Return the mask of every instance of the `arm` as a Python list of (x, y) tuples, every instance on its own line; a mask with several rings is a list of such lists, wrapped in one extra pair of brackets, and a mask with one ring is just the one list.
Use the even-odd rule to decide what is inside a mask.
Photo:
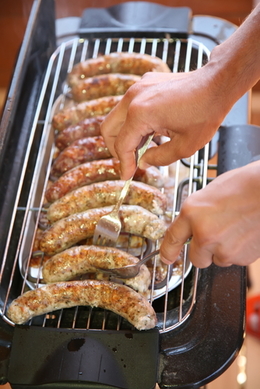
[(214, 49), (208, 64), (197, 70), (187, 73), (148, 73), (138, 82), (129, 89), (122, 100), (111, 112), (101, 126), (101, 131), (106, 143), (112, 154), (120, 159), (122, 180), (131, 177), (135, 167), (134, 151), (143, 136), (154, 131), (169, 138), (169, 142), (157, 147), (150, 148), (142, 158), (142, 167), (149, 165), (167, 165), (181, 158), (188, 157), (207, 143), (218, 129), (224, 118), (236, 101), (256, 83), (260, 76), (260, 50), (259, 46), (260, 30), (260, 4), (229, 39)]

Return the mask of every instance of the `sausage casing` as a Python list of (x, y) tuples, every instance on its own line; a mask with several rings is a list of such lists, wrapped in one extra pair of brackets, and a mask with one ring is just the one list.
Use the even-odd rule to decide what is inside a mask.
[(75, 141), (82, 138), (98, 136), (101, 135), (100, 126), (106, 116), (95, 116), (97, 117), (87, 118), (75, 125), (70, 126), (59, 132), (55, 138), (55, 145), (59, 150), (63, 150)]
[(74, 142), (60, 153), (53, 163), (51, 171), (51, 176), (58, 177), (69, 170), (83, 163), (95, 160), (106, 159), (111, 158), (112, 156), (106, 145), (102, 136), (98, 136), (96, 137), (91, 137), (79, 139)]
[(76, 83), (72, 85), (71, 89), (71, 93), (72, 97), (76, 102), (80, 102), (99, 98), (105, 96), (122, 95), (128, 90), (131, 85), (140, 80), (141, 76), (130, 74), (115, 74), (104, 74), (86, 78), (80, 80)]
[[(60, 199), (51, 204), (47, 210), (47, 218), (51, 223), (75, 213), (79, 213), (88, 209), (104, 207), (105, 206), (113, 205), (117, 202), (125, 182), (121, 180), (117, 180), (115, 181), (107, 181), (91, 184), (77, 189), (67, 194)], [(124, 204), (138, 205), (149, 210), (149, 211), (158, 215), (163, 215), (166, 210), (167, 204), (167, 197), (158, 189), (149, 185), (136, 181), (132, 181), (128, 192), (124, 200)]]
[(76, 64), (68, 76), (68, 84), (72, 86), (78, 83), (79, 80), (99, 74), (118, 73), (142, 75), (147, 72), (170, 72), (169, 67), (160, 58), (146, 54), (121, 52), (121, 53), (114, 52), (106, 55), (100, 56), (96, 58), (90, 58), (83, 62)]
[(75, 104), (69, 107), (63, 109), (53, 116), (52, 124), (54, 129), (60, 131), (67, 127), (78, 123), (87, 118), (108, 114), (116, 105), (122, 98), (122, 96), (107, 96), (96, 99)]
[(7, 314), (10, 320), (17, 324), (21, 324), (25, 323), (33, 317), (57, 310), (77, 306), (87, 306), (98, 307), (110, 310), (122, 316), (132, 324), (139, 330), (146, 330), (155, 327), (157, 321), (155, 312), (151, 305), (143, 296), (127, 286), (106, 281), (86, 280), (84, 281), (73, 281), (50, 284), (27, 292), (20, 296), (11, 303), (8, 309)]
[[(102, 216), (112, 211), (112, 206), (110, 207), (96, 208), (72, 215), (58, 221), (49, 227), (43, 234), (40, 243), (40, 250), (49, 255), (53, 255), (66, 249), (94, 235), (95, 228), (98, 221)], [(119, 214), (122, 225), (122, 232), (126, 232), (134, 235), (138, 235), (154, 241), (163, 237), (166, 229), (166, 223), (155, 215), (140, 206), (128, 205), (122, 205), (120, 209)]]
[[(120, 161), (114, 158), (101, 160), (84, 163), (72, 169), (65, 173), (54, 182), (50, 186), (45, 192), (45, 196), (48, 202), (53, 202), (57, 200), (73, 190), (83, 186), (97, 182), (109, 180), (116, 180), (120, 179)], [(136, 181), (140, 181), (152, 186), (160, 188), (164, 185), (164, 179), (159, 170), (155, 167), (152, 166), (145, 170), (137, 169), (134, 178)]]
[[(119, 249), (110, 247), (92, 246), (81, 245), (81, 246), (72, 247), (60, 253), (55, 255), (45, 262), (42, 270), (43, 278), (46, 283), (51, 283), (63, 281), (68, 281), (90, 272), (98, 272), (99, 268), (109, 269), (116, 268), (138, 263), (139, 259)], [(141, 265), (139, 274), (135, 277), (123, 280), (125, 284), (142, 293), (147, 291), (151, 282), (151, 275), (148, 269), (145, 265)]]

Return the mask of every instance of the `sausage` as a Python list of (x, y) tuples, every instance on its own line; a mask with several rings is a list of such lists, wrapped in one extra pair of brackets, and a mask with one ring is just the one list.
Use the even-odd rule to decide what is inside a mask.
[(101, 116), (98, 116), (86, 119), (82, 121), (75, 125), (70, 126), (59, 132), (55, 138), (55, 143), (56, 147), (60, 150), (64, 149), (74, 142), (74, 141), (82, 138), (98, 136), (101, 135), (100, 127), (105, 117), (105, 115)]
[[(40, 250), (49, 255), (53, 255), (66, 249), (89, 237), (93, 236), (97, 222), (104, 215), (112, 211), (112, 207), (104, 207), (102, 208), (97, 208), (71, 215), (66, 218), (59, 220), (44, 231), (40, 244)], [(122, 232), (126, 232), (134, 235), (138, 235), (154, 241), (163, 237), (166, 229), (166, 223), (155, 215), (140, 206), (128, 205), (122, 205), (119, 212), (119, 216), (122, 224)]]
[(114, 283), (107, 281), (85, 280), (83, 281), (73, 281), (50, 284), (37, 289), (28, 291), (14, 300), (13, 300), (8, 309), (7, 314), (10, 320), (17, 324), (24, 324), (33, 317), (57, 310), (77, 306), (85, 306), (98, 307), (112, 311), (126, 319), (139, 330), (147, 330), (155, 327), (157, 322), (156, 313), (148, 301), (143, 296), (127, 286)]
[[(44, 265), (42, 269), (43, 278), (46, 283), (52, 283), (71, 280), (79, 276), (92, 272), (98, 272), (99, 268), (109, 269), (116, 268), (138, 263), (139, 259), (133, 256), (128, 253), (116, 248), (108, 247), (92, 246), (82, 245), (80, 246), (72, 247), (50, 258)], [(145, 265), (142, 265), (139, 273), (136, 277), (124, 280), (125, 284), (142, 293), (147, 291), (151, 282), (151, 275), (148, 269)]]
[(100, 56), (96, 58), (87, 59), (86, 61), (76, 64), (68, 76), (67, 80), (69, 85), (72, 86), (78, 83), (78, 81), (87, 77), (91, 77), (99, 74), (118, 73), (142, 75), (147, 72), (170, 72), (169, 66), (160, 59), (160, 58), (146, 54), (136, 53), (127, 53), (125, 52), (121, 53), (115, 52), (107, 55)]
[[(116, 180), (120, 179), (120, 161), (114, 158), (110, 159), (88, 162), (87, 162), (76, 167), (65, 173), (46, 190), (45, 195), (47, 201), (51, 203), (57, 200), (73, 190), (86, 185), (97, 182), (109, 180)], [(163, 186), (164, 182), (163, 176), (157, 168), (152, 166), (145, 170), (137, 169), (136, 173), (134, 177), (136, 181), (140, 181), (159, 188)]]
[(106, 145), (102, 136), (98, 136), (96, 137), (91, 137), (79, 139), (74, 142), (60, 153), (53, 163), (51, 171), (51, 176), (58, 177), (67, 171), (83, 163), (95, 160), (106, 159), (111, 158), (112, 156)]
[(141, 79), (141, 77), (137, 75), (127, 74), (115, 74), (104, 74), (91, 77), (80, 80), (76, 83), (72, 85), (70, 94), (71, 93), (72, 97), (76, 102), (80, 102), (99, 98), (104, 96), (123, 95), (129, 88), (133, 84)]
[[(51, 223), (75, 213), (79, 213), (88, 209), (104, 207), (105, 206), (114, 205), (117, 201), (123, 188), (125, 182), (120, 180), (116, 181), (106, 181), (88, 185), (75, 190), (67, 194), (60, 199), (51, 204), (47, 210), (47, 218)], [(132, 181), (128, 192), (124, 200), (124, 204), (139, 205), (153, 213), (159, 215), (163, 215), (166, 210), (167, 204), (167, 197), (158, 189), (149, 185), (140, 182)]]
[(76, 124), (85, 119), (90, 117), (104, 115), (108, 114), (117, 103), (122, 99), (122, 95), (120, 96), (109, 96), (103, 97), (96, 99), (75, 104), (69, 107), (63, 109), (53, 116), (52, 123), (54, 129), (60, 131), (69, 126)]

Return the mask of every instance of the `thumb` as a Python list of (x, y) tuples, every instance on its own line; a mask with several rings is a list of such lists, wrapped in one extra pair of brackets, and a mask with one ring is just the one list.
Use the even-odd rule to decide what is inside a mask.
[(183, 217), (179, 214), (171, 224), (166, 231), (165, 235), (160, 248), (160, 257), (163, 262), (167, 264), (171, 264), (176, 261), (186, 241), (192, 236), (192, 232), (191, 227), (187, 219)]

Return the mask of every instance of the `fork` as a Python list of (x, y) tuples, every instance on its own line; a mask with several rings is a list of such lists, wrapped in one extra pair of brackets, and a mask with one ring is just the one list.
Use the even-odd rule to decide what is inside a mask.
[(100, 218), (96, 226), (93, 238), (93, 244), (103, 246), (115, 246), (119, 235), (121, 230), (121, 223), (119, 215), (119, 210), (126, 196), (135, 173), (137, 169), (141, 158), (147, 149), (155, 133), (143, 137), (143, 138), (136, 151), (136, 169), (132, 177), (126, 181), (123, 188), (121, 192), (118, 200), (114, 207), (110, 213)]
[(121, 279), (125, 279), (132, 278), (136, 277), (139, 273), (140, 271), (140, 267), (153, 257), (159, 254), (159, 250), (155, 250), (146, 256), (141, 260), (134, 264), (127, 265), (123, 267), (110, 269), (106, 268), (99, 268), (97, 269), (103, 273), (106, 273), (110, 275), (112, 275)]

